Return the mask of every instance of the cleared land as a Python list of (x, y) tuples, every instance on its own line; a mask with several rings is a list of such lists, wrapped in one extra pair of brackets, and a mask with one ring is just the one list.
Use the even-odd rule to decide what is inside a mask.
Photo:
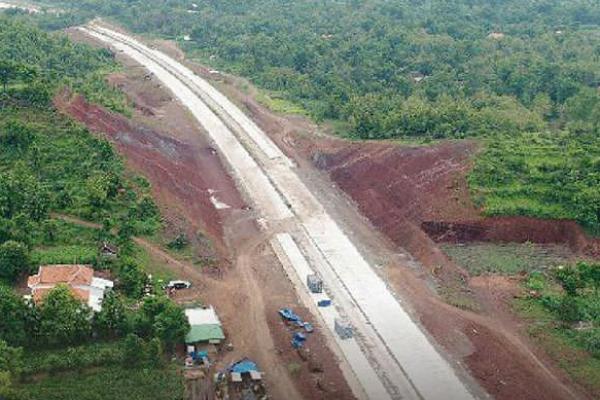
[[(199, 118), (226, 158), (232, 157), (235, 162), (228, 161), (242, 185), (261, 209), (272, 230), (274, 225), (285, 223), (291, 217), (288, 204), (300, 222), (296, 235), (307, 235), (303, 238), (312, 244), (338, 276), (338, 282), (326, 282), (334, 287), (347, 286), (344, 290), (351, 296), (355, 294), (355, 302), (378, 334), (366, 336), (372, 343), (388, 348), (386, 353), (396, 359), (396, 373), (390, 370), (384, 372), (393, 378), (385, 382), (380, 370), (376, 369), (390, 396), (400, 396), (400, 390), (411, 387), (424, 394), (426, 398), (467, 398), (471, 396), (447, 363), (439, 354), (419, 328), (413, 323), (387, 288), (340, 229), (298, 179), (285, 159), (269, 162), (269, 152), (249, 134), (245, 137), (255, 145), (254, 154), (273, 183), (265, 184), (264, 173), (248, 164), (249, 169), (234, 171), (243, 163), (249, 161), (250, 154), (242, 152), (243, 148), (230, 131), (202, 101), (182, 81), (158, 64), (167, 62), (170, 70), (174, 68), (180, 75), (183, 67), (159, 53), (144, 49), (144, 55), (139, 50), (139, 43), (134, 43), (135, 49), (128, 45), (119, 44), (122, 40), (132, 41), (113, 32), (107, 32), (113, 37), (100, 36), (144, 64), (177, 94)], [(431, 387), (430, 378), (445, 383)], [(184, 75), (184, 80), (200, 79), (191, 75)], [(389, 321), (389, 314), (398, 316), (393, 321)], [(410, 344), (404, 339), (408, 336), (413, 338)], [(409, 379), (404, 374), (400, 365), (405, 368)], [(386, 311), (382, 306), (393, 308)], [(355, 266), (351, 271), (347, 265)]]

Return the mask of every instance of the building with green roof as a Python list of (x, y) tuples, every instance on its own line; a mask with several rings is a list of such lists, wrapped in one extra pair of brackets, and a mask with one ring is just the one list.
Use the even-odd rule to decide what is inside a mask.
[(191, 345), (201, 343), (220, 344), (225, 338), (221, 323), (216, 313), (212, 307), (200, 308), (186, 309), (185, 312), (191, 327), (185, 339), (186, 344)]

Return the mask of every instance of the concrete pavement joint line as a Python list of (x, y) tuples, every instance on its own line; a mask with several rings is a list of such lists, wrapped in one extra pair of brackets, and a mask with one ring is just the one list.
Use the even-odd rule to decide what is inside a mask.
[[(258, 205), (271, 218), (282, 214), (279, 193), (283, 195), (302, 224), (308, 235), (345, 287), (346, 292), (352, 293), (356, 304), (365, 314), (388, 349), (409, 374), (422, 396), (427, 399), (468, 399), (472, 397), (456, 376), (454, 372), (401, 307), (382, 280), (378, 277), (334, 221), (323, 211), (322, 207), (303, 184), (299, 184), (297, 175), (280, 163), (264, 166), (268, 175), (273, 175), (273, 180), (267, 179), (269, 185), (274, 184), (278, 190), (262, 186), (261, 190), (270, 189), (271, 193), (266, 197), (254, 191), (256, 182), (266, 180), (251, 176), (264, 173), (254, 161), (251, 171), (240, 169), (235, 162), (250, 162), (242, 156), (252, 159), (250, 154), (239, 154), (239, 142), (233, 143), (229, 140), (219, 140), (220, 134), (231, 140), (231, 132), (220, 122), (215, 121), (216, 116), (201, 102), (196, 94), (156, 61), (144, 55), (144, 51), (135, 49), (130, 45), (121, 45), (118, 39), (108, 39), (103, 35), (93, 35), (109, 43), (115, 41), (114, 46), (128, 52), (131, 57), (162, 77), (163, 82), (186, 104), (221, 148), (226, 150), (225, 158), (238, 173), (248, 192)], [(315, 206), (319, 212), (315, 213), (309, 206)], [(268, 207), (277, 207), (279, 212), (274, 212)], [(189, 92), (197, 98), (189, 98)], [(120, 41), (128, 41), (126, 36)], [(169, 64), (177, 63), (170, 59)], [(162, 55), (163, 60), (169, 58)]]
[(303, 234), (297, 234), (296, 237), (305, 238), (306, 243), (300, 245), (306, 253), (305, 257), (313, 265), (320, 275), (336, 307), (343, 310), (342, 314), (350, 320), (356, 333), (354, 337), (360, 348), (379, 376), (382, 382), (392, 397), (417, 399), (421, 398), (385, 345), (370, 322), (339, 279), (335, 272), (322, 253), (314, 244), (313, 239), (304, 231), (304, 227), (300, 226), (299, 228)]

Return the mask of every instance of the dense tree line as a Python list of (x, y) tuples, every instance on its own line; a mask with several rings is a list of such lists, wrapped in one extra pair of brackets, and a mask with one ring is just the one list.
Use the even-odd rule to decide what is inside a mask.
[(457, 137), (487, 133), (540, 129), (544, 120), (566, 122), (574, 115), (563, 112), (566, 101), (583, 90), (600, 86), (599, 38), (600, 5), (584, 0), (547, 0), (537, 1), (499, 0), (405, 1), (361, 0), (344, 2), (259, 0), (197, 2), (174, 0), (153, 2), (84, 0), (80, 2), (58, 1), (63, 6), (71, 4), (79, 12), (110, 16), (138, 32), (157, 33), (173, 38), (189, 35), (193, 41), (185, 43), (185, 50), (209, 63), (248, 77), (261, 86), (284, 94), (289, 99), (300, 103), (317, 119), (342, 119), (350, 122), (350, 134), (365, 138), (410, 136)]
[(144, 297), (139, 307), (134, 307), (132, 302), (117, 291), (109, 292), (103, 303), (102, 311), (96, 313), (74, 296), (68, 287), (59, 285), (48, 293), (41, 303), (37, 304), (25, 301), (8, 287), (0, 284), (0, 309), (6, 317), (0, 321), (0, 338), (10, 346), (30, 348), (38, 350), (42, 348), (59, 348), (71, 345), (78, 345), (91, 341), (93, 337), (105, 339), (113, 339), (123, 337), (129, 334), (134, 334), (142, 338), (157, 338), (164, 344), (171, 346), (182, 341), (189, 328), (183, 310), (165, 296), (157, 295)]
[(103, 74), (115, 69), (114, 56), (107, 49), (96, 49), (70, 41), (64, 34), (48, 33), (38, 28), (32, 21), (30, 16), (20, 16), (8, 17), (0, 13), (0, 108), (17, 105), (46, 107), (57, 87), (67, 86), (85, 95), (96, 102), (107, 106), (116, 111), (127, 111), (127, 104), (122, 94), (104, 83)]
[[(4, 317), (0, 320), (0, 395), (12, 399), (20, 399), (20, 392), (15, 388), (23, 374), (42, 372), (56, 373), (60, 371), (79, 370), (95, 366), (106, 366), (112, 364), (122, 364), (127, 368), (151, 367), (157, 368), (164, 364), (164, 351), (172, 349), (175, 344), (182, 342), (190, 326), (182, 309), (165, 296), (146, 296), (139, 308), (134, 309), (116, 292), (109, 292), (104, 301), (102, 310), (94, 314), (89, 307), (73, 296), (68, 286), (58, 286), (47, 294), (42, 304), (28, 303), (6, 286), (0, 285), (0, 311)], [(97, 342), (98, 339), (109, 340), (117, 345), (92, 355), (86, 354), (94, 348), (74, 347)], [(38, 355), (42, 349), (50, 349), (48, 358)], [(36, 356), (35, 362), (27, 362), (24, 357), (31, 354)]]

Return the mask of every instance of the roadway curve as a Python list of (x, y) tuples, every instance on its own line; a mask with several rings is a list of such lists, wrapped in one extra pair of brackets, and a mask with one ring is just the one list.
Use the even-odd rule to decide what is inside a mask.
[[(258, 127), (236, 106), (207, 82), (177, 61), (158, 51), (149, 48), (133, 38), (95, 24), (80, 29), (87, 34), (112, 46), (142, 65), (166, 86), (180, 102), (186, 106), (206, 131), (236, 179), (239, 187), (260, 214), (259, 221), (267, 234), (272, 235), (271, 244), (300, 295), (322, 325), (328, 328), (328, 340), (342, 361), (342, 368), (357, 397), (376, 400), (391, 399), (462, 400), (474, 399), (472, 391), (459, 377), (454, 367), (441, 355), (436, 346), (417, 323), (413, 321), (386, 285), (319, 201), (298, 177), (293, 164), (262, 130)], [(334, 300), (335, 307), (321, 308), (315, 306), (316, 297), (309, 292), (304, 282), (309, 271), (320, 273), (326, 286), (327, 295)], [(344, 317), (350, 320), (356, 331), (354, 339), (342, 340), (332, 331), (336, 317)]]

